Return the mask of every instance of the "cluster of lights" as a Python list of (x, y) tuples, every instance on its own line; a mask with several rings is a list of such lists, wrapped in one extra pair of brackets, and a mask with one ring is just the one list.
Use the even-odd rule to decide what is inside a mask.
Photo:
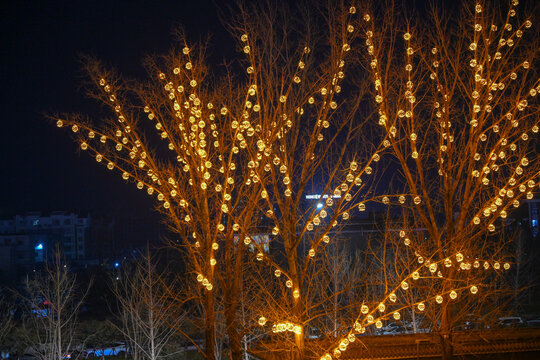
[[(302, 326), (288, 321), (284, 321), (286, 322), (281, 322), (273, 324), (272, 327), (272, 332), (274, 333), (291, 332), (297, 335), (301, 335), (302, 333)], [(268, 320), (263, 316), (261, 316), (258, 320), (258, 324), (261, 326), (265, 326)]]
[(282, 323), (277, 323), (272, 326), (272, 332), (275, 333), (287, 332), (291, 332), (297, 335), (301, 335), (302, 333), (302, 326), (291, 322), (280, 322)]
[(213, 285), (210, 283), (208, 279), (201, 274), (198, 274), (197, 276), (197, 280), (202, 286), (206, 288), (206, 290), (210, 291), (213, 289)]

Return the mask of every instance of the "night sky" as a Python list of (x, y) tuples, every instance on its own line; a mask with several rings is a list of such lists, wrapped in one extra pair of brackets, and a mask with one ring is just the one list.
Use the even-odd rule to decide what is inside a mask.
[[(82, 213), (91, 212), (106, 215), (144, 215), (153, 205), (151, 199), (132, 185), (126, 185), (117, 173), (109, 172), (86, 154), (78, 154), (76, 144), (72, 141), (68, 130), (58, 128), (45, 119), (44, 113), (78, 112), (96, 117), (99, 113), (100, 105), (86, 98), (81, 88), (82, 80), (79, 54), (92, 54), (128, 77), (145, 78), (141, 62), (145, 55), (166, 52), (174, 42), (173, 29), (184, 27), (189, 41), (194, 42), (211, 36), (209, 53), (211, 66), (236, 56), (235, 42), (223, 27), (219, 19), (216, 3), (223, 9), (227, 1), (198, 0), (194, 1), (179, 0), (155, 1), (146, 0), (38, 1), (11, 0), (2, 2), (0, 7), (2, 82), (2, 127), (0, 133), (0, 218), (28, 211), (70, 210)], [(403, 0), (416, 8), (427, 3), (421, 1)], [(456, 6), (456, 0), (443, 1), (449, 9)], [(535, 1), (522, 1), (531, 4)]]
[(178, 1), (19, 1), (4, 1), (0, 7), (2, 42), (2, 127), (0, 133), (1, 174), (0, 197), (0, 218), (27, 211), (71, 210), (83, 213), (89, 211), (106, 215), (140, 215), (148, 212), (152, 205), (151, 199), (132, 185), (126, 185), (120, 177), (99, 166), (86, 154), (77, 154), (77, 146), (65, 129), (58, 129), (44, 118), (44, 113), (65, 112), (79, 112), (91, 115), (99, 113), (99, 105), (84, 97), (79, 59), (80, 54), (92, 54), (129, 77), (145, 77), (141, 62), (145, 55), (166, 52), (175, 41), (171, 31), (180, 25), (185, 29), (189, 40), (197, 41), (211, 35), (211, 47), (215, 57), (220, 55), (220, 47), (226, 46), (234, 51), (234, 42), (221, 25), (215, 5), (210, 0)]

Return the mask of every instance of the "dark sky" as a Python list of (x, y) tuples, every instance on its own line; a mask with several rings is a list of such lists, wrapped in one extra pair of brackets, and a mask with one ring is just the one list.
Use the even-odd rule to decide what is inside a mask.
[(77, 146), (71, 139), (67, 131), (58, 129), (44, 118), (43, 113), (64, 112), (96, 113), (99, 107), (88, 100), (80, 89), (81, 81), (78, 54), (92, 54), (131, 77), (144, 76), (140, 61), (146, 54), (166, 52), (174, 42), (172, 30), (180, 25), (185, 29), (189, 39), (196, 40), (211, 35), (215, 53), (229, 41), (232, 48), (234, 44), (220, 24), (215, 6), (210, 0), (185, 1), (115, 0), (103, 1), (17, 1), (4, 1), (0, 7), (2, 42), (2, 126), (0, 132), (0, 217), (26, 211), (68, 210), (102, 212), (112, 215), (120, 213), (144, 214), (152, 205), (150, 199), (132, 185), (125, 185), (118, 175), (107, 171), (85, 154), (76, 154)]
[[(181, 25), (185, 29), (189, 40), (195, 41), (211, 36), (210, 52), (215, 63), (235, 55), (235, 43), (220, 23), (214, 1), (224, 7), (226, 0), (116, 0), (68, 1), (10, 0), (0, 4), (1, 52), (2, 126), (0, 130), (0, 217), (26, 211), (72, 210), (82, 212), (93, 211), (107, 215), (147, 213), (152, 204), (151, 199), (132, 185), (125, 185), (118, 174), (114, 174), (97, 165), (87, 154), (77, 154), (77, 146), (71, 139), (68, 131), (58, 129), (44, 118), (43, 113), (64, 112), (80, 112), (92, 115), (97, 114), (99, 107), (86, 98), (80, 89), (81, 75), (78, 54), (93, 54), (129, 77), (144, 77), (141, 61), (146, 54), (161, 53), (168, 50), (174, 41), (171, 31)], [(403, 0), (417, 8), (424, 1)], [(455, 6), (455, 0), (444, 1), (448, 8)]]

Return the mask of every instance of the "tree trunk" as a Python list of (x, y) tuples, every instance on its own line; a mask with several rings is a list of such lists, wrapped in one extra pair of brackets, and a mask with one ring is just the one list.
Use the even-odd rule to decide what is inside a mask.
[(295, 334), (295, 342), (297, 349), (297, 351), (294, 357), (294, 360), (300, 360), (304, 359), (304, 352), (305, 348), (304, 339), (304, 329), (301, 330), (303, 331), (299, 334)]
[(296, 323), (302, 327), (300, 334), (295, 334), (295, 340), (296, 350), (293, 356), (294, 360), (304, 360), (305, 344), (304, 345), (305, 330), (303, 324), (303, 304), (302, 297), (300, 296), (294, 299), (293, 313), (293, 317)]
[(439, 333), (441, 346), (441, 350), (442, 360), (449, 360), (453, 359), (453, 349), (452, 340), (450, 316), (451, 311), (451, 307), (448, 303), (447, 305), (443, 306), (441, 320), (440, 332)]
[(453, 358), (453, 354), (452, 337), (450, 332), (446, 333), (441, 331), (440, 335), (442, 360), (452, 360)]
[[(292, 354), (292, 359), (297, 360), (302, 360), (304, 357), (304, 339), (305, 333), (303, 326), (303, 306), (302, 293), (300, 283), (300, 278), (298, 270), (297, 248), (295, 247), (286, 246), (287, 257), (290, 276), (293, 283), (292, 293), (293, 297), (292, 318), (294, 322), (302, 327), (300, 334), (295, 334), (295, 350)], [(285, 244), (294, 244), (295, 240), (290, 240)], [(298, 297), (294, 298), (294, 292), (298, 290)]]
[(206, 295), (205, 318), (205, 346), (206, 360), (215, 360), (215, 324), (214, 301), (213, 293), (207, 290)]
[(237, 307), (236, 302), (228, 302), (231, 300), (226, 298), (225, 313), (225, 318), (227, 330), (227, 334), (229, 339), (229, 345), (231, 353), (231, 360), (242, 360), (243, 352), (242, 350), (241, 337), (238, 330), (238, 323), (237, 319), (236, 312)]

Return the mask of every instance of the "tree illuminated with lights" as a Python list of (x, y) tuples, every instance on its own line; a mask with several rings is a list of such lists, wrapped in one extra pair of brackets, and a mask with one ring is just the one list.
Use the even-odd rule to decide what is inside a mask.
[[(383, 278), (384, 293), (376, 297), (365, 293), (365, 298), (346, 307), (347, 314), (354, 310), (346, 335), (336, 334), (336, 343), (323, 351), (322, 360), (337, 358), (369, 327), (381, 328), (387, 320), (400, 320), (405, 309), (422, 312), (436, 307), (432, 319), (445, 344), (451, 328), (452, 304), (466, 293), (474, 295), (484, 289), (482, 270), (504, 271), (511, 266), (503, 258), (498, 228), (504, 227), (509, 211), (536, 190), (539, 173), (536, 150), (530, 142), (538, 132), (538, 108), (534, 101), (540, 86), (533, 67), (539, 46), (530, 34), (531, 20), (517, 18), (514, 0), (502, 25), (491, 24), (496, 21), (478, 3), (459, 25), (443, 21), (445, 17), (433, 9), (432, 32), (396, 21), (390, 7), (360, 14), (355, 6), (341, 6), (325, 12), (323, 36), (305, 24), (321, 27), (315, 22), (292, 23), (287, 9), (265, 5), (238, 6), (238, 14), (229, 25), (232, 33), (238, 36), (246, 73), (234, 77), (231, 70), (224, 79), (210, 80), (202, 49), (185, 47), (146, 61), (150, 79), (146, 82), (125, 81), (95, 60), (87, 61), (87, 71), (95, 86), (89, 94), (109, 107), (112, 115), (96, 123), (77, 115), (54, 117), (58, 127), (69, 126), (83, 150), (157, 200), (158, 207), (181, 241), (187, 264), (199, 289), (204, 318), (206, 359), (215, 359), (216, 301), (222, 304), (233, 359), (241, 358), (242, 327), (239, 320), (243, 283), (248, 278), (257, 283), (264, 306), (249, 309), (257, 334), (272, 334), (267, 349), (282, 342), (296, 360), (315, 350), (306, 348), (307, 330), (313, 320), (323, 316), (341, 290), (325, 294), (314, 280), (328, 245), (332, 245), (338, 227), (376, 202), (402, 209), (404, 218), (400, 229), (387, 235), (400, 240), (390, 255), (396, 257), (394, 274)], [(391, 194), (380, 193), (375, 185), (385, 171), (391, 158), (399, 178)], [(255, 277), (244, 276), (246, 260), (251, 257), (256, 261)], [(271, 239), (271, 251), (259, 239)], [(150, 140), (152, 130), (162, 142)], [(317, 206), (305, 199), (314, 194)], [(445, 357), (452, 353), (448, 345), (444, 346)], [(366, 71), (357, 67), (367, 59)]]
[[(499, 273), (509, 269), (511, 265), (504, 260), (504, 239), (501, 234), (507, 224), (508, 214), (537, 191), (540, 166), (535, 145), (539, 128), (537, 97), (540, 87), (535, 61), (538, 54), (538, 38), (532, 27), (532, 17), (519, 17), (517, 0), (510, 2), (506, 13), (501, 16), (479, 3), (463, 8), (455, 23), (435, 5), (430, 12), (430, 30), (424, 25), (413, 26), (413, 19), (400, 24), (391, 6), (366, 12), (362, 17), (362, 31), (365, 36), (365, 62), (374, 86), (373, 98), (378, 114), (376, 121), (387, 134), (393, 154), (399, 166), (401, 177), (399, 181), (412, 196), (402, 204), (406, 220), (395, 236), (402, 245), (394, 250), (396, 260), (404, 260), (405, 266), (398, 287), (387, 287), (386, 295), (370, 306), (362, 306), (357, 328), (362, 331), (365, 323), (381, 327), (387, 320), (400, 319), (400, 302), (420, 313), (429, 311), (432, 328), (440, 334), (444, 359), (451, 357), (451, 330), (454, 325), (455, 303), (492, 288), (493, 272)], [(343, 341), (326, 359), (337, 356), (348, 347)], [(383, 14), (380, 19), (372, 14)]]
[[(368, 122), (355, 119), (365, 89), (360, 89), (346, 101), (340, 94), (345, 72), (345, 62), (355, 33), (349, 19), (355, 15), (345, 10), (327, 21), (329, 32), (324, 45), (311, 51), (309, 34), (297, 41), (297, 47), (286, 45), (279, 39), (287, 35), (286, 20), (282, 28), (274, 29), (244, 17), (232, 31), (239, 32), (243, 52), (247, 57), (247, 80), (239, 83), (204, 81), (207, 73), (201, 52), (185, 47), (166, 56), (150, 59), (146, 63), (151, 80), (144, 84), (125, 81), (96, 61), (89, 58), (86, 69), (94, 85), (89, 91), (90, 95), (110, 108), (112, 115), (98, 122), (75, 115), (55, 117), (57, 127), (70, 127), (83, 151), (87, 151), (110, 170), (117, 170), (124, 180), (134, 182), (138, 188), (155, 197), (172, 230), (182, 236), (182, 245), (194, 277), (205, 290), (202, 299), (206, 343), (203, 351), (208, 358), (214, 358), (216, 293), (223, 291), (229, 341), (238, 339), (236, 318), (244, 247), (252, 244), (257, 250), (252, 254), (268, 270), (275, 282), (286, 291), (271, 294), (270, 298), (285, 305), (281, 313), (262, 314), (253, 324), (265, 325), (268, 317), (276, 330), (289, 323), (295, 335), (295, 357), (303, 357), (305, 329), (314, 306), (307, 306), (310, 268), (317, 254), (330, 240), (329, 232), (340, 221), (347, 220), (354, 209), (365, 210), (368, 200), (390, 202), (387, 196), (370, 196), (367, 180), (389, 142), (383, 132), (377, 141), (368, 140), (361, 147), (355, 142)], [(286, 258), (285, 263), (268, 253), (253, 239), (266, 225), (274, 241), (282, 243)], [(328, 195), (321, 207), (304, 207), (305, 196), (314, 193)], [(165, 146), (147, 139), (152, 126)], [(284, 21), (286, 13), (278, 9), (267, 21), (280, 17)], [(237, 341), (231, 345), (234, 358), (241, 356)], [(299, 253), (300, 245), (310, 247), (305, 255)], [(259, 214), (264, 214), (269, 220), (258, 222)], [(242, 15), (258, 9), (242, 9)], [(225, 259), (221, 268), (218, 260)]]
[[(240, 15), (230, 26), (240, 39), (246, 57), (245, 68), (248, 75), (249, 91), (243, 114), (243, 122), (256, 124), (260, 128), (248, 140), (250, 179), (260, 185), (261, 213), (265, 219), (262, 223), (272, 240), (272, 251), (268, 252), (257, 242), (248, 237), (244, 239), (246, 245), (253, 245), (257, 249), (256, 260), (260, 262), (259, 273), (260, 295), (268, 304), (259, 310), (258, 323), (263, 334), (272, 334), (271, 341), (262, 344), (264, 351), (282, 351), (292, 358), (300, 359), (315, 351), (306, 343), (311, 327), (333, 307), (337, 313), (336, 299), (357, 280), (346, 276), (355, 272), (339, 274), (342, 287), (328, 291), (316, 279), (328, 264), (324, 263), (329, 246), (336, 246), (338, 229), (356, 213), (363, 212), (374, 202), (399, 204), (400, 195), (377, 194), (373, 186), (377, 179), (377, 172), (386, 166), (380, 161), (391, 145), (387, 134), (369, 123), (369, 114), (363, 113), (361, 104), (366, 98), (366, 82), (349, 66), (355, 56), (351, 46), (358, 34), (353, 24), (357, 13), (340, 4), (318, 25), (324, 30), (322, 35), (310, 32), (302, 18), (297, 25), (291, 18), (289, 9), (260, 5), (240, 7)], [(347, 313), (355, 304), (340, 307), (340, 312)]]
[[(237, 248), (238, 238), (251, 229), (253, 220), (252, 212), (257, 208), (257, 187), (246, 174), (247, 167), (242, 162), (245, 157), (241, 152), (247, 145), (242, 135), (254, 129), (234, 126), (238, 103), (232, 85), (224, 82), (217, 88), (213, 87), (211, 81), (203, 82), (207, 72), (202, 57), (203, 49), (194, 50), (186, 46), (163, 57), (148, 59), (146, 65), (151, 81), (135, 83), (123, 80), (113, 72), (106, 69), (96, 60), (86, 59), (86, 70), (94, 86), (88, 89), (90, 96), (105, 104), (111, 111), (112, 116), (93, 122), (79, 115), (67, 115), (56, 119), (57, 127), (70, 126), (82, 150), (90, 152), (96, 161), (110, 170), (116, 170), (125, 181), (134, 183), (137, 188), (156, 198), (159, 210), (164, 216), (173, 232), (182, 239), (180, 246), (196, 285), (205, 290), (197, 295), (203, 311), (201, 327), (205, 329), (206, 345), (202, 350), (208, 358), (214, 358), (215, 330), (216, 273), (220, 273), (223, 292), (232, 313), (236, 311), (240, 272), (243, 247)], [(161, 141), (149, 138), (154, 132)], [(230, 260), (217, 264), (219, 257)], [(230, 326), (231, 331), (237, 331), (236, 326)]]

